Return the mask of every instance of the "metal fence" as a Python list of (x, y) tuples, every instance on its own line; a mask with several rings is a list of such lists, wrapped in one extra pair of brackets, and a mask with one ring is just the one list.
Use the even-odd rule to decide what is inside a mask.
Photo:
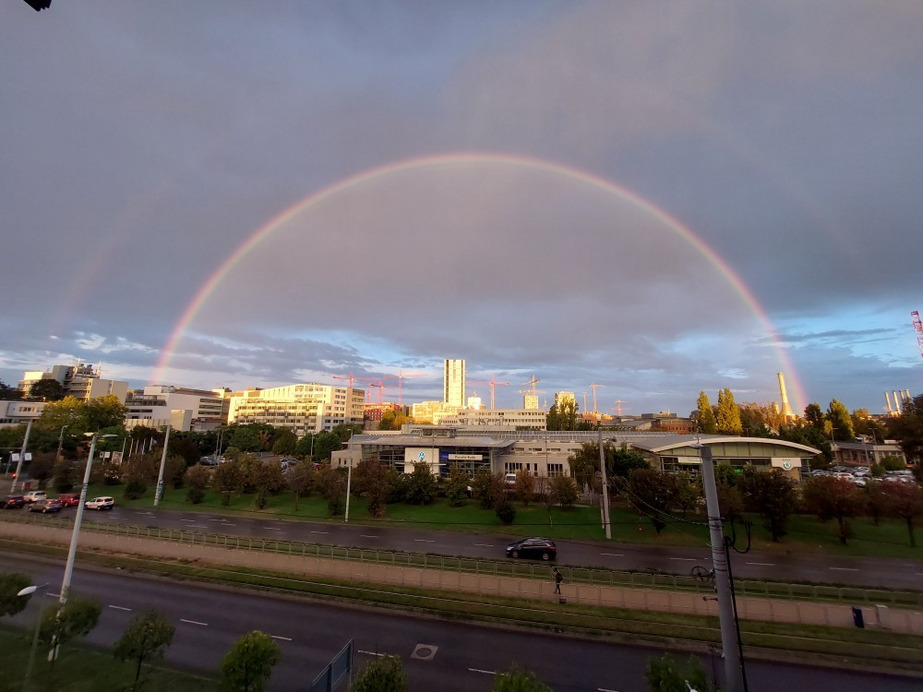
[[(260, 538), (198, 531), (123, 524), (112, 522), (84, 523), (81, 530), (196, 545), (306, 557), (438, 570), (442, 571), (543, 580), (549, 580), (549, 568), (547, 564), (483, 558), (470, 558), (423, 553), (412, 553), (369, 548), (349, 547), (267, 538)], [(923, 607), (923, 591), (916, 591), (735, 579), (734, 584), (737, 596), (792, 600), (909, 607)], [(712, 585), (690, 576), (657, 572), (639, 572), (558, 565), (568, 583), (604, 586), (709, 593), (713, 591)], [(47, 518), (31, 518), (26, 515), (17, 514), (1, 517), (13, 522), (48, 524)]]

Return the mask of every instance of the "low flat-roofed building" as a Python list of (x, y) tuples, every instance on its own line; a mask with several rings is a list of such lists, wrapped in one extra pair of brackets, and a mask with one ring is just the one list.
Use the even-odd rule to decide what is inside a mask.
[(880, 462), (886, 457), (895, 457), (907, 464), (906, 456), (898, 443), (892, 440), (886, 440), (883, 444), (863, 442), (835, 442), (832, 446), (835, 464), (858, 466), (871, 466)]

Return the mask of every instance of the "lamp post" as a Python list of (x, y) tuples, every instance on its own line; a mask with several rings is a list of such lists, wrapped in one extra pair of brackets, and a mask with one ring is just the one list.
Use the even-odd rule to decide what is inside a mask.
[(171, 427), (170, 425), (167, 425), (161, 460), (159, 469), (159, 473), (156, 492), (155, 491), (154, 505), (155, 509), (159, 505), (163, 492), (163, 479), (164, 473)]
[(18, 460), (15, 475), (11, 484), (10, 492), (15, 494), (16, 483), (21, 480), (22, 466), (26, 456), (26, 450), (28, 441), (30, 434), (33, 420), (29, 420), (27, 426), (24, 436), (21, 451)]
[[(24, 679), (23, 688), (24, 692), (28, 692), (30, 688), (31, 679), (38, 642), (42, 617), (42, 609), (40, 606), (36, 618), (36, 623), (34, 629), (33, 638)], [(17, 593), (17, 596), (31, 596), (39, 589), (47, 587), (48, 583), (38, 585), (32, 585), (24, 588)]]
[[(76, 512), (70, 545), (59, 597), (59, 611), (66, 603), (71, 582), (77, 547), (87, 493), (97, 442), (101, 434), (97, 433), (85, 433), (85, 435), (92, 435), (90, 449), (79, 501)], [(49, 660), (56, 660), (58, 653), (58, 644), (55, 640), (49, 653)], [(102, 437), (115, 437), (115, 435), (102, 435)]]

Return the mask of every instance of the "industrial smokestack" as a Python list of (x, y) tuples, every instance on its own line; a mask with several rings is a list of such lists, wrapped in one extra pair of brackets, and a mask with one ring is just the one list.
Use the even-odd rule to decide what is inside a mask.
[(783, 372), (777, 372), (781, 398), (781, 413), (787, 420), (795, 417), (790, 405), (787, 394)]
[(894, 412), (894, 409), (892, 405), (891, 397), (889, 392), (885, 391), (886, 405), (886, 410), (889, 414)]
[(895, 389), (892, 393), (896, 409), (896, 411), (898, 414), (902, 413), (903, 406), (902, 405), (902, 397), (900, 393)]

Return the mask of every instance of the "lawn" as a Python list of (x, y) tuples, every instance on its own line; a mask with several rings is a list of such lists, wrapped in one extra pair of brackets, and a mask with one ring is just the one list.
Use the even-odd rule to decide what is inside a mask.
[[(101, 690), (130, 690), (135, 677), (135, 664), (131, 662), (119, 662), (109, 652), (78, 643), (71, 643), (62, 647), (59, 658), (53, 665), (49, 664), (43, 650), (36, 653), (31, 682), (32, 690), (65, 690), (69, 692), (97, 692)], [(22, 689), (31, 645), (31, 633), (2, 626), (0, 630), (0, 692), (17, 692)], [(135, 689), (139, 691), (206, 692), (219, 689), (216, 680), (182, 671), (158, 667), (143, 666), (140, 683)]]
[[(516, 502), (517, 516), (512, 526), (503, 525), (492, 510), (481, 509), (473, 499), (460, 507), (452, 507), (442, 498), (427, 506), (396, 504), (388, 505), (385, 518), (370, 518), (364, 499), (352, 497), (350, 503), (349, 522), (519, 536), (540, 535), (563, 540), (605, 540), (598, 507), (578, 506), (569, 510), (533, 503), (527, 506)], [(869, 518), (858, 518), (850, 521), (854, 535), (845, 547), (839, 543), (835, 521), (822, 523), (812, 516), (793, 515), (789, 521), (788, 534), (778, 543), (773, 543), (760, 517), (752, 516), (752, 546), (754, 550), (797, 552), (822, 552), (834, 555), (891, 557), (923, 560), (923, 547), (910, 548), (906, 526), (901, 520), (883, 519), (877, 527)], [(186, 501), (186, 491), (167, 488), (160, 505), (163, 509), (223, 513), (256, 517), (341, 523), (343, 516), (331, 517), (325, 501), (316, 494), (296, 501), (288, 491), (268, 497), (266, 506), (260, 510), (255, 507), (252, 496), (235, 496), (227, 507), (222, 505), (220, 496), (208, 491), (202, 504), (194, 505)], [(672, 546), (707, 546), (710, 542), (704, 515), (676, 515), (668, 519), (668, 527), (658, 536), (649, 519), (615, 500), (611, 512), (612, 537), (615, 542)], [(120, 506), (150, 509), (153, 504), (153, 488), (138, 500), (126, 500), (123, 495), (123, 486), (92, 486), (89, 494), (112, 494)], [(746, 537), (742, 528), (738, 527), (738, 547), (746, 547)], [(923, 527), (918, 541), (923, 545)]]

